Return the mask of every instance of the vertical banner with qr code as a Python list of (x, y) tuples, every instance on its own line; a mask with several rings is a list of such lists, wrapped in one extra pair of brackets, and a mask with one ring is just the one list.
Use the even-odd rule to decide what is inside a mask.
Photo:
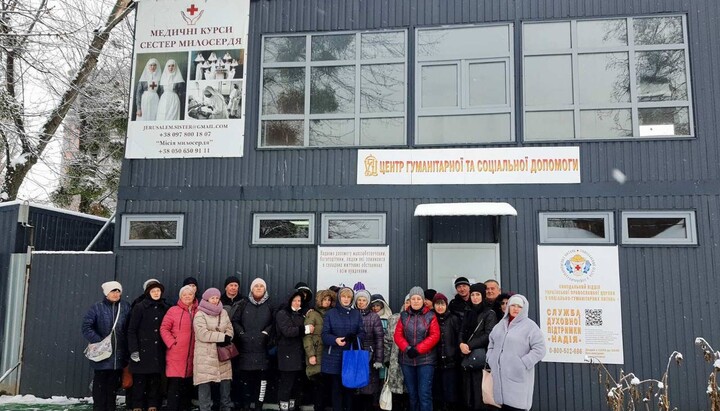
[(624, 364), (618, 250), (617, 246), (538, 246), (539, 304), (540, 311), (539, 320), (546, 339), (547, 354), (543, 361), (548, 362), (581, 363), (586, 362), (586, 358), (595, 358), (606, 364)]

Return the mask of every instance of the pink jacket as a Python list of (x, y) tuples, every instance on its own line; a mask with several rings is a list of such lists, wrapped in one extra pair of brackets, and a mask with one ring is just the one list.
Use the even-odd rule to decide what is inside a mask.
[(176, 306), (170, 308), (163, 319), (160, 329), (160, 334), (167, 348), (166, 355), (166, 376), (185, 378), (193, 376), (193, 357), (195, 341), (193, 326), (193, 320), (196, 313), (198, 304), (196, 299), (189, 308), (179, 301)]

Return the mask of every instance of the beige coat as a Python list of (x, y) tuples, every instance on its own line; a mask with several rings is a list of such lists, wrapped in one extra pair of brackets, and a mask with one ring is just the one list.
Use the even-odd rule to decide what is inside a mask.
[(203, 312), (198, 310), (193, 322), (195, 334), (195, 343), (193, 365), (193, 384), (197, 385), (210, 382), (219, 382), (223, 380), (232, 380), (232, 374), (231, 361), (220, 362), (218, 359), (216, 342), (224, 342), (225, 335), (233, 337), (233, 327), (226, 311), (222, 310), (220, 316), (212, 316)]

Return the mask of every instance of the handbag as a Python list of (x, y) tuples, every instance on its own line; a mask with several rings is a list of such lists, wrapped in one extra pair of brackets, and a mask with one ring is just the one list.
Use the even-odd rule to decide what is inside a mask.
[[(230, 344), (223, 346), (216, 345), (218, 358), (219, 362), (224, 362), (229, 360), (239, 355), (239, 353), (234, 343), (230, 342)], [(219, 330), (222, 315), (218, 316), (218, 325), (217, 329)]]
[(461, 366), (465, 369), (481, 369), (485, 366), (486, 360), (486, 349), (482, 348), (476, 348), (471, 351), (471, 353), (464, 356), (461, 362)]
[(229, 360), (239, 355), (239, 353), (234, 343), (231, 342), (228, 346), (217, 346), (217, 350), (218, 356), (219, 361), (224, 362)]
[(102, 361), (110, 357), (113, 353), (112, 342), (112, 338), (116, 325), (118, 321), (122, 306), (118, 304), (118, 312), (116, 316), (110, 333), (98, 343), (89, 343), (84, 351), (84, 355), (90, 360), (96, 362)]
[(502, 407), (496, 403), (494, 399), (493, 386), (493, 378), (490, 370), (485, 367), (482, 371), (482, 396), (484, 404), (500, 408)]
[(369, 351), (363, 350), (358, 337), (358, 349), (352, 349), (352, 342), (349, 350), (343, 351), (342, 362), (342, 384), (347, 388), (355, 389), (364, 387), (368, 385), (370, 380), (370, 355)]
[[(468, 354), (463, 356), (461, 363), (464, 370), (481, 369), (485, 366), (486, 362), (486, 348), (475, 348)], [(484, 318), (476, 327), (470, 337), (467, 341), (469, 342), (474, 336), (477, 331), (484, 322)]]
[[(389, 385), (387, 376), (386, 376), (380, 395), (379, 399), (379, 403), (380, 409), (385, 410), (392, 410), (392, 393), (390, 389), (390, 385)], [(386, 373), (386, 375), (388, 374), (390, 373)]]

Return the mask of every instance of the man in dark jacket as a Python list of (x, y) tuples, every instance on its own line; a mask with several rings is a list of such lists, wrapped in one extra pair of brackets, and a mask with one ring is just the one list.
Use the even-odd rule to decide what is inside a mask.
[(454, 283), (457, 293), (453, 300), (449, 304), (448, 308), (450, 312), (462, 318), (466, 311), (470, 309), (472, 305), (470, 301), (470, 281), (465, 277), (457, 277)]

